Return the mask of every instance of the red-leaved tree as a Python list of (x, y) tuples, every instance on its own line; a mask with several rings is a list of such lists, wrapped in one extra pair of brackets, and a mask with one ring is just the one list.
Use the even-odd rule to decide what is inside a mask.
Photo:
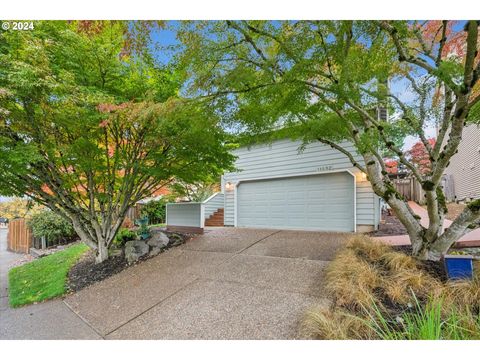
[(398, 161), (393, 159), (386, 159), (388, 160), (384, 160), (387, 173), (390, 174), (398, 174)]
[[(421, 174), (427, 174), (431, 171), (432, 165), (431, 159), (429, 154), (423, 142), (419, 141), (420, 142), (415, 143), (409, 151), (407, 151), (407, 155), (410, 160), (417, 168)], [(428, 138), (428, 142), (432, 148), (435, 146), (436, 140), (433, 138), (429, 139)]]

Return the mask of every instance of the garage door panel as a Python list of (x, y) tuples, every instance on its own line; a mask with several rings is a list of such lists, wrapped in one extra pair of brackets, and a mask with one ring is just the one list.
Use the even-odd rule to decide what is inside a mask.
[(282, 228), (321, 230), (330, 231), (354, 231), (354, 179), (349, 173), (336, 173), (311, 176), (243, 182), (237, 187), (237, 226), (249, 227)]

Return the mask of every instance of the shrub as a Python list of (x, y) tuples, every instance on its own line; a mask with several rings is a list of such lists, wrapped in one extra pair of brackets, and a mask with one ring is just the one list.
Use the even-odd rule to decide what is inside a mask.
[(165, 222), (166, 212), (166, 201), (162, 199), (158, 200), (150, 201), (143, 205), (141, 211), (141, 215), (149, 218), (149, 224), (156, 224)]
[(63, 240), (70, 240), (75, 234), (73, 227), (70, 221), (69, 221), (57, 214), (49, 210), (44, 210), (30, 217), (27, 223), (31, 229), (34, 237), (39, 238), (45, 237), (48, 244), (57, 243)]
[(114, 240), (114, 244), (118, 246), (119, 247), (123, 247), (127, 241), (137, 240), (137, 236), (136, 232), (126, 228), (121, 228), (118, 232)]

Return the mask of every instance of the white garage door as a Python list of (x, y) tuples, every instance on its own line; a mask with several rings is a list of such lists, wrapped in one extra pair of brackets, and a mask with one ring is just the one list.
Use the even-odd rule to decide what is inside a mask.
[(354, 178), (351, 174), (343, 172), (328, 174), (265, 180), (246, 182), (241, 182), (237, 188), (237, 226), (244, 227), (317, 230), (328, 231), (344, 231), (349, 232), (354, 231)]

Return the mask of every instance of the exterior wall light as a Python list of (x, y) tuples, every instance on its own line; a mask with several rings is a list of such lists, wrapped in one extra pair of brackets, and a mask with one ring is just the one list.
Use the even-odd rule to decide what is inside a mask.
[(233, 191), (234, 189), (234, 184), (230, 182), (227, 182), (225, 185), (225, 190), (228, 191)]
[(359, 182), (366, 181), (367, 181), (367, 174), (363, 172), (360, 172), (358, 177), (357, 178)]

